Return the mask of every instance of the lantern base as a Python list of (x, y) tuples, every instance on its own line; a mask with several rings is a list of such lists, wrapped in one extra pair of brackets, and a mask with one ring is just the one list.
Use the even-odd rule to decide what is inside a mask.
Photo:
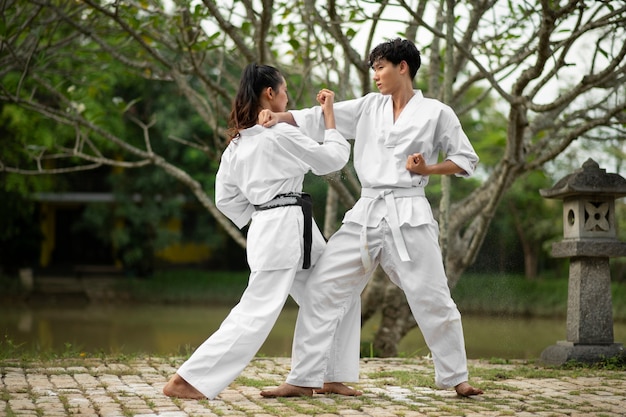
[(610, 358), (622, 357), (626, 360), (626, 351), (621, 343), (601, 344), (579, 344), (567, 341), (558, 341), (556, 345), (548, 346), (541, 354), (540, 362), (546, 365), (562, 365), (570, 361), (585, 363), (595, 363), (602, 362)]

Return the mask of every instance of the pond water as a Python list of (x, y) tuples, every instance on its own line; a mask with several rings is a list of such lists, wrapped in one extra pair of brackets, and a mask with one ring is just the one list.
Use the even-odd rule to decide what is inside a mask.
[[(172, 306), (138, 305), (134, 306), (102, 305), (70, 306), (55, 305), (38, 307), (28, 306), (0, 307), (0, 337), (4, 343), (22, 344), (25, 350), (40, 350), (61, 353), (65, 351), (84, 351), (90, 353), (149, 353), (161, 355), (184, 354), (194, 349), (217, 329), (230, 310), (230, 306), (201, 307), (197, 306)], [(463, 320), (468, 358), (536, 359), (547, 346), (565, 339), (565, 319), (502, 317), (491, 317), (464, 315)], [(290, 356), (292, 335), (298, 309), (287, 307), (282, 312), (276, 325), (258, 354), (266, 356)], [(401, 354), (411, 356), (428, 354), (427, 349), (418, 329), (414, 329), (402, 341), (398, 349)], [(374, 335), (378, 321), (376, 317), (366, 323), (362, 331), (362, 342), (366, 350)], [(626, 323), (614, 323), (615, 342), (626, 343)]]

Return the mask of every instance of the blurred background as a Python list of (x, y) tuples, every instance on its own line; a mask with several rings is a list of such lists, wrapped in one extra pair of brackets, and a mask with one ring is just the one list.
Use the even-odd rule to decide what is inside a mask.
[[(609, 173), (626, 176), (626, 112), (624, 40), (626, 6), (608, 2), (588, 2), (585, 7), (560, 7), (558, 2), (493, 2), (483, 10), (468, 2), (390, 2), (337, 1), (320, 8), (309, 3), (212, 1), (72, 2), (9, 1), (1, 2), (0, 54), (0, 355), (126, 353), (187, 354), (216, 329), (245, 288), (248, 275), (245, 253), (246, 229), (238, 230), (212, 204), (215, 175), (226, 140), (226, 121), (242, 69), (250, 61), (278, 66), (288, 82), (291, 108), (312, 106), (319, 87), (333, 88), (339, 101), (375, 91), (367, 61), (369, 50), (380, 42), (400, 35), (416, 42), (424, 59), (415, 81), (426, 96), (440, 99), (453, 108), (482, 160), (474, 177), (432, 179), (426, 190), (441, 228), (441, 243), (452, 292), (462, 314), (470, 358), (536, 358), (545, 347), (565, 338), (569, 259), (551, 257), (551, 245), (563, 238), (562, 201), (544, 199), (539, 195), (591, 158)], [(362, 356), (428, 355), (402, 295), (379, 270), (363, 295)], [(307, 176), (304, 189), (314, 196), (314, 217), (326, 236), (331, 236), (361, 191), (351, 162), (340, 172), (323, 177)], [(626, 341), (626, 260), (610, 259), (615, 341)], [(290, 300), (260, 355), (289, 355), (297, 306)], [(614, 213), (618, 240), (626, 241), (626, 210), (623, 197), (617, 199)]]

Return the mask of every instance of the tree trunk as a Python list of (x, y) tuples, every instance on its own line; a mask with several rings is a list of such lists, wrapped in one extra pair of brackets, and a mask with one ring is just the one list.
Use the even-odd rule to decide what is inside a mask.
[(527, 279), (532, 280), (537, 278), (538, 270), (538, 262), (539, 258), (535, 245), (529, 245), (531, 247), (525, 247), (528, 245), (523, 245), (524, 247), (524, 259), (525, 275)]
[(373, 347), (375, 354), (380, 357), (392, 357), (397, 356), (399, 343), (409, 330), (415, 327), (416, 323), (410, 310), (403, 291), (387, 279), (385, 283), (382, 316), (380, 326), (375, 336)]
[(520, 214), (514, 204), (510, 202), (509, 205), (509, 210), (513, 219), (518, 236), (520, 240), (523, 252), (525, 277), (530, 280), (537, 278), (538, 266), (538, 248), (535, 242), (530, 239), (523, 224), (522, 223)]
[(385, 289), (388, 282), (388, 279), (382, 268), (378, 267), (374, 273), (371, 280), (365, 288), (361, 296), (362, 301), (361, 316), (361, 322), (364, 323), (368, 321), (380, 308), (384, 301)]
[(325, 216), (323, 230), (323, 234), (327, 240), (333, 234), (336, 230), (336, 225), (338, 205), (338, 194), (333, 187), (328, 187), (326, 199), (325, 212)]

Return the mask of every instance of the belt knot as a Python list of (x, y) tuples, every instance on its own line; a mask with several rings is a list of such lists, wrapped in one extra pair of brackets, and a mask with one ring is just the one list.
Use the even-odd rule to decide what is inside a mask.
[[(411, 260), (401, 233), (395, 198), (401, 198), (412, 197), (425, 195), (424, 188), (420, 187), (412, 187), (408, 188), (363, 188), (361, 194), (361, 198), (384, 199), (387, 211), (387, 220), (392, 234), (393, 240), (401, 260), (404, 262)], [(370, 269), (372, 265), (369, 253), (369, 246), (367, 240), (367, 225), (364, 221), (360, 235), (360, 245), (362, 262), (366, 270)], [(366, 221), (369, 216), (370, 205), (366, 214)]]

